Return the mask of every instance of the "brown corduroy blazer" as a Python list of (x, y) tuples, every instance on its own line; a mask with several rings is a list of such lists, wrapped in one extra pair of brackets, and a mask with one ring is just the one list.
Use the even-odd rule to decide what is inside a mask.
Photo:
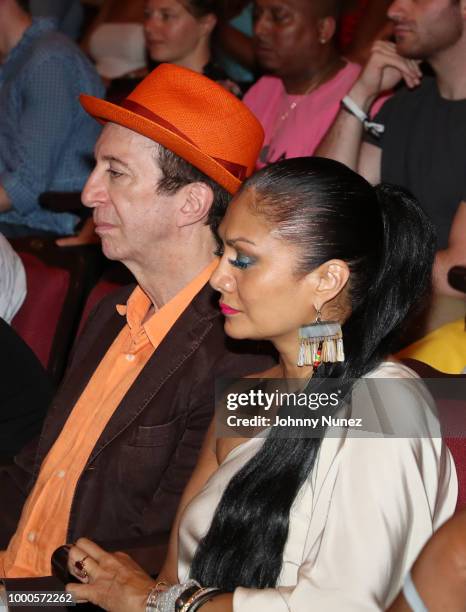
[[(233, 377), (263, 370), (274, 363), (272, 348), (257, 343), (235, 342), (225, 336), (221, 317), (213, 290), (206, 286), (194, 299), (158, 348), (118, 407), (96, 444), (78, 483), (73, 501), (68, 529), (68, 543), (84, 535), (111, 549), (133, 549), (159, 543), (169, 531), (180, 496), (194, 466), (203, 437), (214, 411), (214, 383), (217, 376)], [(38, 441), (22, 451), (15, 461), (16, 465), (0, 472), (0, 490), (3, 501), (0, 507), (0, 546), (5, 547), (14, 531), (24, 502), (37, 477), (42, 461), (59, 434), (69, 414), (97, 366), (126, 321), (115, 310), (116, 304), (124, 304), (134, 287), (127, 287), (105, 298), (91, 315), (77, 343), (68, 372), (51, 406)]]

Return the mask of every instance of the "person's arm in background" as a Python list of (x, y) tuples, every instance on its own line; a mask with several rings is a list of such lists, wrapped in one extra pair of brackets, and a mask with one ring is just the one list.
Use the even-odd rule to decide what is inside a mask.
[(462, 201), (459, 205), (452, 224), (449, 237), (449, 243), (447, 248), (437, 252), (434, 267), (433, 280), (434, 286), (434, 290), (440, 294), (453, 297), (464, 298), (464, 294), (451, 287), (448, 282), (448, 271), (455, 265), (466, 266), (466, 201)]
[[(224, 53), (230, 56), (237, 62), (249, 70), (254, 71), (256, 67), (256, 60), (252, 37), (230, 24), (231, 20), (242, 13), (246, 8), (251, 9), (250, 17), (252, 22), (252, 7), (247, 6), (253, 4), (248, 0), (226, 0), (215, 31), (215, 37), (216, 43)], [(249, 16), (248, 12), (244, 17)]]
[[(456, 514), (439, 529), (427, 543), (416, 561), (411, 571), (413, 583), (427, 610), (431, 612), (464, 612), (466, 608), (466, 510)], [(413, 608), (408, 603), (402, 591), (386, 612), (412, 612)]]
[(100, 237), (95, 232), (95, 225), (92, 217), (88, 217), (76, 235), (60, 238), (56, 240), (56, 244), (61, 247), (68, 247), (92, 244), (98, 244), (100, 241)]
[(0, 185), (0, 212), (5, 212), (11, 209), (11, 201), (7, 193), (4, 188)]
[(226, 22), (220, 22), (217, 28), (216, 35), (217, 42), (224, 52), (244, 67), (250, 70), (256, 69), (256, 61), (252, 38), (243, 33)]
[[(36, 66), (28, 81), (28, 89), (24, 93), (22, 118), (15, 137), (15, 149), (17, 153), (13, 169), (0, 172), (0, 185), (8, 196), (11, 207), (21, 214), (27, 214), (36, 209), (39, 195), (49, 189), (55, 169), (58, 165), (63, 151), (67, 145), (75, 114), (81, 111), (77, 100), (69, 62), (61, 58), (49, 57)], [(8, 203), (0, 196), (0, 209), (8, 210)]]
[[(403, 78), (408, 87), (413, 88), (419, 85), (422, 75), (417, 62), (403, 58), (396, 53), (396, 46), (392, 43), (377, 41), (373, 46), (370, 58), (348, 95), (368, 116), (372, 105), (381, 93), (392, 89)], [(342, 108), (337, 116), (335, 121), (315, 152), (316, 156), (331, 158), (341, 162), (361, 174), (372, 183), (380, 182), (380, 167), (381, 153), (377, 146), (362, 142), (364, 132), (362, 123), (355, 117)]]
[(115, 0), (104, 0), (97, 14), (88, 27), (85, 31), (82, 40), (80, 44), (81, 49), (89, 56), (89, 42), (93, 32), (98, 26), (107, 21), (112, 13), (113, 7), (115, 3)]

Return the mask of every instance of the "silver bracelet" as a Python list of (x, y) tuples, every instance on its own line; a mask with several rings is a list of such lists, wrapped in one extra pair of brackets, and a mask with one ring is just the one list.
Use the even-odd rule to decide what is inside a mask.
[(403, 587), (402, 591), (405, 598), (409, 606), (413, 612), (429, 612), (425, 605), (416, 588), (412, 580), (411, 574), (412, 573), (408, 572)]
[(351, 97), (345, 96), (341, 101), (341, 106), (352, 115), (358, 119), (362, 123), (365, 130), (366, 131), (376, 138), (380, 138), (385, 130), (385, 126), (379, 123), (371, 121), (368, 116)]
[(199, 583), (194, 580), (190, 580), (182, 584), (178, 584), (174, 585), (165, 591), (159, 591), (156, 586), (149, 594), (146, 603), (146, 612), (175, 612), (175, 603), (179, 596), (186, 590), (194, 586), (200, 587)]
[(169, 587), (170, 586), (167, 582), (163, 580), (158, 580), (155, 585), (150, 591), (147, 598), (146, 603), (145, 612), (160, 612), (157, 607), (157, 600), (158, 596), (161, 591), (161, 586)]

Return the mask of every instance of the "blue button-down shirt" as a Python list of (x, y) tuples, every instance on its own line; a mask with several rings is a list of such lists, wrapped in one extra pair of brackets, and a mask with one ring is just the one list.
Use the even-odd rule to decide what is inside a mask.
[(79, 104), (78, 97), (81, 92), (103, 97), (104, 87), (93, 66), (75, 44), (65, 36), (55, 31), (54, 20), (35, 19), (0, 67), (0, 183), (6, 191), (12, 203), (12, 209), (0, 214), (0, 222), (22, 225), (63, 234), (73, 233), (77, 218), (69, 213), (55, 213), (42, 209), (38, 202), (39, 194), (48, 191), (81, 191), (91, 167), (92, 151), (100, 129), (96, 121), (87, 115)]

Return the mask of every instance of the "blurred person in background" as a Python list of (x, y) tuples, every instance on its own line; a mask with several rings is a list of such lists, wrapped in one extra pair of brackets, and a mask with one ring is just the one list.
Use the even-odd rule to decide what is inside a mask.
[(50, 379), (36, 356), (29, 347), (9, 325), (20, 308), (26, 296), (26, 275), (20, 258), (5, 238), (0, 233), (0, 462), (8, 461), (31, 439), (39, 432), (53, 393), (53, 387)]
[(19, 0), (1, 0), (0, 5), (0, 133), (0, 231), (8, 237), (12, 237), (43, 233), (50, 234), (72, 234), (78, 221), (76, 215), (48, 211), (40, 207), (39, 197), (42, 192), (73, 192), (81, 190), (89, 173), (92, 150), (100, 129), (81, 109), (77, 99), (80, 92), (103, 94), (103, 86), (93, 66), (71, 39), (56, 31), (54, 20), (34, 19)]
[(257, 67), (252, 36), (253, 32), (253, 2), (246, 0), (224, 0), (223, 5), (222, 16), (218, 24), (215, 37), (216, 51), (219, 63), (223, 66), (229, 77), (241, 85), (244, 91), (251, 86), (255, 78), (254, 74)]
[(147, 65), (143, 24), (145, 0), (132, 0), (128, 2), (124, 0), (105, 0), (99, 10), (96, 16), (87, 29), (80, 46), (92, 59), (100, 76), (109, 84), (111, 80), (120, 78), (137, 79), (143, 78), (147, 72)]
[[(357, 171), (374, 184), (382, 180), (405, 187), (415, 195), (434, 223), (437, 231), (437, 251), (434, 270), (434, 298), (427, 321), (420, 328), (418, 337), (465, 315), (464, 295), (449, 285), (447, 272), (453, 266), (466, 264), (466, 178), (465, 169), (466, 149), (466, 0), (427, 0), (417, 3), (406, 0), (394, 0), (388, 10), (388, 16), (394, 27), (395, 42), (377, 41), (373, 46), (369, 60), (348, 95), (347, 101), (317, 151), (319, 155), (339, 160)], [(368, 130), (367, 117), (380, 93), (403, 84), (374, 118), (382, 131), (376, 134)], [(421, 61), (429, 65), (433, 75), (422, 74)]]
[(247, 92), (244, 101), (260, 121), (265, 131), (265, 142), (259, 158), (258, 168), (285, 158), (311, 155), (332, 123), (338, 112), (340, 102), (352, 86), (360, 71), (360, 66), (349, 62), (340, 56), (337, 45), (336, 33), (340, 15), (340, 2), (336, 0), (256, 0), (254, 6), (254, 43), (259, 65), (267, 75), (263, 77)]
[(80, 0), (29, 0), (29, 8), (30, 12), (33, 17), (51, 17), (56, 19), (58, 23), (58, 29), (65, 34), (76, 40), (79, 38), (83, 21), (84, 13), (82, 4)]
[(1, 233), (0, 236), (0, 317), (8, 323), (10, 323), (24, 301), (27, 291), (25, 270), (19, 255), (15, 252), (10, 244)]

